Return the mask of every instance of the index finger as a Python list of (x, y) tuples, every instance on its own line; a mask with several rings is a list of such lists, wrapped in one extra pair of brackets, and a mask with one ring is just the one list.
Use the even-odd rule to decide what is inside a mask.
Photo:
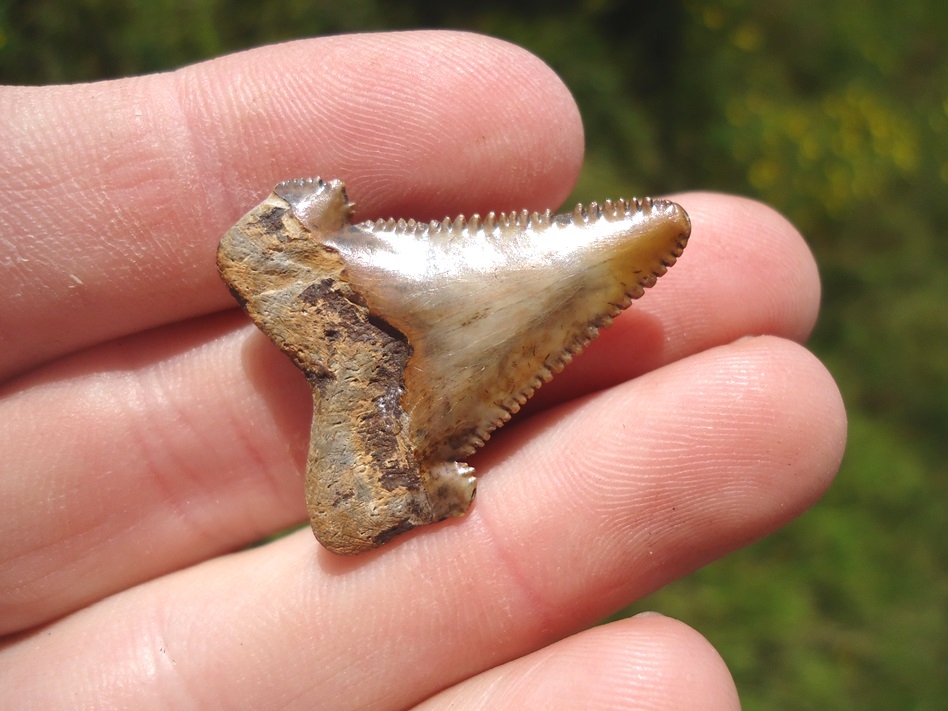
[(46, 89), (6, 87), (0, 105), (0, 243), (9, 258), (0, 263), (0, 378), (81, 348), (126, 334), (224, 308), (232, 303), (216, 274), (213, 251), (222, 232), (281, 179), (317, 175), (347, 179), (351, 199), (374, 207), (361, 216), (443, 217), (446, 212), (549, 207), (560, 203), (570, 191), (582, 161), (583, 145), (580, 116), (568, 91), (548, 67), (526, 51), (498, 40), (463, 33), (441, 32), (331, 37), (262, 48), (166, 74), (112, 82)]

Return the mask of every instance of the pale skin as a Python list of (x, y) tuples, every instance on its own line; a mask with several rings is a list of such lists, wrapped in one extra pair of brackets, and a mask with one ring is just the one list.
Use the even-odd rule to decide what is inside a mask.
[(476, 503), (467, 517), (412, 531), (383, 549), (347, 560), (320, 549), (307, 528), (266, 546), (235, 553), (261, 537), (304, 520), (302, 481), (310, 414), (307, 383), (236, 307), (213, 268), (219, 235), (283, 179), (313, 175), (344, 178), (361, 217), (400, 216), (427, 219), (477, 211), (557, 207), (570, 191), (582, 164), (583, 136), (578, 111), (560, 80), (534, 56), (495, 39), (448, 33), (414, 33), (311, 40), (254, 50), (161, 75), (83, 86), (3, 90), (0, 115), (0, 455), (0, 707), (435, 709), (569, 708), (734, 709), (739, 699), (725, 664), (699, 633), (676, 621), (650, 614), (582, 632), (600, 618), (705, 564), (778, 529), (820, 498), (839, 466), (845, 439), (845, 411), (832, 377), (802, 345), (818, 313), (819, 281), (812, 257), (798, 232), (775, 211), (746, 199), (704, 192), (675, 195), (693, 219), (692, 239), (680, 262), (472, 460), (480, 476)]

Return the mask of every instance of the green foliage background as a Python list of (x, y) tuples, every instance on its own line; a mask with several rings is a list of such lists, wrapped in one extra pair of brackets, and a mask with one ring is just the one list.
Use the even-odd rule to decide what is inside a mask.
[(812, 347), (829, 366), (843, 389), (851, 420), (849, 450), (837, 482), (820, 505), (783, 531), (660, 591), (627, 612), (651, 607), (683, 619), (704, 633), (722, 653), (737, 680), (746, 709), (943, 709), (948, 697), (948, 485), (944, 441), (948, 431), (948, 245), (942, 235), (948, 222), (948, 4), (933, 0), (869, 3), (858, 0), (691, 0), (661, 3), (619, 0), (467, 2), (461, 10), (439, 1), (201, 0), (0, 0), (0, 82), (21, 84), (83, 81), (163, 70), (259, 44), (317, 34), (417, 27), (464, 27), (509, 39), (532, 50), (559, 71), (581, 105), (589, 139), (587, 164), (574, 198), (706, 188), (751, 195), (779, 208), (804, 232), (821, 265), (825, 304)]

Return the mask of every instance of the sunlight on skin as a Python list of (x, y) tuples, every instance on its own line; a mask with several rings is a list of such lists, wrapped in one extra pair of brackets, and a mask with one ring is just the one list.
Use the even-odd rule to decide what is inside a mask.
[[(798, 233), (774, 212), (747, 200), (703, 193), (679, 196), (695, 225), (689, 249), (666, 282), (555, 381), (527, 419), (500, 432), (477, 459), (481, 491), (469, 516), (410, 533), (387, 547), (350, 561), (334, 557), (302, 531), (264, 547), (229, 553), (304, 518), (301, 477), (310, 414), (305, 379), (237, 312), (221, 314), (232, 302), (214, 269), (214, 252), (222, 232), (283, 178), (317, 174), (343, 176), (366, 217), (408, 214), (427, 220), (448, 213), (554, 207), (569, 193), (582, 161), (583, 138), (577, 109), (558, 78), (532, 55), (497, 40), (458, 33), (406, 33), (311, 40), (255, 50), (167, 74), (95, 85), (5, 90), (0, 113), (2, 251), (15, 257), (0, 263), (2, 370), (9, 379), (0, 391), (0, 458), (17, 466), (0, 478), (0, 525), (6, 545), (0, 560), (0, 621), (7, 636), (0, 651), (0, 706), (54, 708), (92, 703), (119, 706), (319, 705), (323, 708), (405, 708), (441, 692), (474, 708), (486, 682), (502, 698), (523, 699), (532, 677), (598, 645), (611, 668), (640, 669), (638, 681), (615, 689), (631, 707), (673, 708), (689, 670), (667, 661), (680, 653), (698, 661), (719, 709), (736, 707), (728, 671), (699, 637), (676, 623), (645, 618), (570, 636), (651, 590), (776, 529), (814, 503), (833, 477), (845, 439), (845, 413), (830, 376), (800, 345), (816, 316), (818, 273)], [(580, 668), (563, 679), (563, 702), (588, 696)], [(273, 78), (272, 67), (313, 67)]]

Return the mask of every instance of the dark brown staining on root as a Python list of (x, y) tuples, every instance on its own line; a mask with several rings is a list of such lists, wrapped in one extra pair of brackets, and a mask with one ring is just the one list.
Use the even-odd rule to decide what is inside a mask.
[[(321, 315), (322, 335), (319, 360), (308, 364), (306, 372), (311, 384), (325, 397), (331, 396), (327, 385), (332, 380), (334, 393), (343, 385), (336, 380), (351, 377), (347, 369), (351, 362), (353, 348), (376, 354), (371, 360), (371, 367), (363, 371), (363, 397), (370, 398), (371, 406), (359, 409), (357, 435), (362, 444), (358, 448), (372, 461), (373, 469), (379, 473), (376, 485), (389, 492), (400, 489), (415, 493), (423, 490), (422, 476), (414, 459), (407, 462), (400, 454), (399, 440), (407, 419), (401, 403), (405, 387), (404, 373), (413, 350), (403, 334), (384, 320), (366, 312), (357, 293), (345, 289), (337, 280), (326, 278), (307, 286), (299, 295), (298, 300)], [(333, 505), (345, 505), (345, 501), (337, 499)]]
[(387, 335), (392, 339), (403, 343), (410, 349), (409, 341), (403, 333), (383, 319), (375, 315), (370, 312), (368, 319), (370, 324)]
[(248, 301), (246, 297), (241, 293), (232, 285), (228, 284), (228, 288), (230, 292), (235, 299), (242, 310), (247, 311), (247, 307)]
[(333, 372), (322, 366), (319, 366), (305, 372), (305, 376), (312, 387), (316, 388), (324, 395), (329, 383), (336, 380), (336, 376)]
[(408, 531), (415, 527), (410, 521), (406, 520), (392, 527), (377, 534), (372, 540), (376, 547), (385, 544), (399, 535)]
[(413, 471), (405, 468), (392, 468), (385, 471), (379, 478), (379, 482), (382, 487), (388, 491), (393, 491), (399, 487), (407, 489), (411, 491), (418, 491), (421, 487), (421, 481), (417, 470)]
[(299, 298), (306, 303), (313, 306), (324, 308), (339, 303), (340, 299), (345, 302), (348, 302), (343, 295), (334, 292), (334, 281), (328, 278), (316, 283), (311, 284), (300, 294)]
[(261, 214), (258, 220), (261, 227), (269, 233), (276, 234), (280, 241), (286, 241), (287, 238), (283, 223), (283, 218), (287, 211), (286, 208), (274, 207)]

